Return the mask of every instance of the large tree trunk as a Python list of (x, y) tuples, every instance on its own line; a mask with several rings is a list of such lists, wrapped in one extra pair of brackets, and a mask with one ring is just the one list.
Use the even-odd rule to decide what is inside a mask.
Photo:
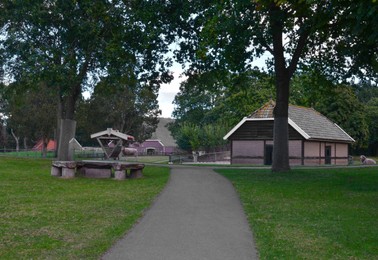
[(289, 141), (288, 128), (288, 114), (289, 92), (289, 80), (284, 75), (283, 78), (277, 76), (276, 89), (276, 105), (274, 109), (274, 123), (273, 140), (274, 138), (273, 156), (272, 171), (275, 172), (290, 171), (289, 158), (289, 146), (288, 139)]
[(61, 98), (61, 102), (59, 106), (60, 114), (61, 112), (59, 123), (58, 147), (57, 152), (57, 159), (60, 161), (70, 161), (74, 159), (73, 151), (70, 148), (69, 143), (72, 138), (75, 138), (76, 128), (76, 121), (73, 120), (75, 112), (75, 108), (76, 102), (80, 93), (80, 84), (74, 88), (74, 89), (72, 94), (65, 97), (66, 98)]
[(284, 13), (280, 10), (279, 6), (274, 3), (272, 3), (269, 16), (271, 29), (273, 40), (273, 48), (272, 53), (274, 57), (274, 62), (276, 81), (276, 105), (274, 111), (274, 126), (273, 137), (274, 141), (273, 154), (272, 171), (275, 172), (290, 171), (289, 158), (288, 127), (288, 114), (289, 92), (290, 79), (294, 71), (299, 58), (300, 50), (296, 51), (288, 69), (286, 66), (286, 61), (284, 56), (283, 31), (283, 23), (280, 18)]
[(75, 137), (76, 127), (76, 121), (68, 119), (62, 119), (60, 124), (61, 126), (59, 141), (58, 160), (63, 161), (71, 161), (74, 159), (73, 152), (70, 148), (69, 145), (70, 140)]
[(57, 159), (62, 161), (73, 160), (73, 152), (70, 148), (69, 141), (75, 137), (76, 127), (76, 121), (74, 121), (75, 110), (77, 101), (80, 97), (82, 89), (81, 90), (81, 85), (86, 76), (91, 59), (90, 60), (90, 53), (86, 60), (80, 69), (80, 71), (76, 78), (75, 82), (69, 89), (67, 94), (63, 95), (64, 91), (61, 88), (59, 95), (59, 102), (58, 112), (60, 112), (60, 117), (57, 119), (61, 119), (58, 124), (59, 126), (59, 132), (58, 139), (59, 137), (58, 148), (58, 154)]

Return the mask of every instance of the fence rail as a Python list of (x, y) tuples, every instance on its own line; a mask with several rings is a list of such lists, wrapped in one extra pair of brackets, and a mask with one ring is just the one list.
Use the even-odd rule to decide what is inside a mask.
[(2, 148), (4, 149), (0, 149), (0, 156), (20, 157), (33, 158), (53, 158), (55, 157), (55, 153), (54, 151), (50, 151), (46, 152), (46, 156), (44, 156), (42, 152), (29, 149), (20, 149), (17, 151), (16, 149), (12, 149)]
[(172, 163), (176, 163), (180, 164), (185, 163), (226, 163), (230, 162), (230, 153), (229, 151), (225, 151), (223, 152), (208, 153), (192, 154), (188, 154), (170, 155), (169, 158), (169, 162)]
[[(191, 154), (173, 154), (169, 155), (169, 163), (181, 164), (186, 163), (228, 163), (230, 160), (230, 154), (229, 150), (224, 152), (209, 153)], [(4, 148), (5, 149), (0, 149), (0, 156), (18, 157), (25, 158), (55, 158), (56, 155), (54, 151), (48, 151), (45, 157), (42, 152), (29, 149), (21, 149), (17, 150)], [(104, 158), (104, 152), (100, 149), (93, 148), (95, 149), (74, 150), (74, 159)], [(138, 162), (138, 156), (142, 157), (160, 157), (157, 155), (148, 156), (140, 154), (137, 156), (126, 156), (126, 158), (132, 158)]]

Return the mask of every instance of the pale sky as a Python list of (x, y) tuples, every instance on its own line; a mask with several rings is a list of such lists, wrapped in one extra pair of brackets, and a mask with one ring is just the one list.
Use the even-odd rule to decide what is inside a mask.
[(174, 78), (170, 83), (166, 84), (162, 84), (160, 88), (158, 98), (159, 106), (162, 111), (162, 113), (161, 117), (165, 117), (167, 118), (172, 117), (172, 114), (174, 106), (172, 103), (176, 94), (179, 92), (180, 83), (186, 79), (184, 76), (179, 76), (182, 72), (182, 70), (180, 66), (174, 66), (172, 69)]

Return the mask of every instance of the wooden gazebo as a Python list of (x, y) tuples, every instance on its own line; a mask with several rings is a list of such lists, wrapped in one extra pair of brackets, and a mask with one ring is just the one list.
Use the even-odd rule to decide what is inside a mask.
[(134, 137), (130, 135), (125, 134), (111, 128), (108, 128), (107, 130), (92, 134), (90, 138), (96, 138), (98, 142), (103, 150), (105, 155), (105, 159), (111, 159), (109, 158), (117, 159), (119, 158), (119, 154), (120, 154), (122, 150), (123, 144), (132, 141), (134, 141)]

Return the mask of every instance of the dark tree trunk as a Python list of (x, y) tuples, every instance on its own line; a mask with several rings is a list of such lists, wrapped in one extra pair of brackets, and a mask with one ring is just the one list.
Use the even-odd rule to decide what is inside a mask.
[(274, 141), (272, 169), (273, 172), (281, 172), (290, 170), (289, 161), (288, 134), (288, 113), (289, 91), (290, 78), (292, 77), (291, 69), (286, 68), (286, 61), (284, 56), (283, 33), (283, 22), (279, 19), (283, 14), (279, 7), (273, 3), (270, 13), (271, 32), (273, 39), (273, 51), (276, 82), (276, 105), (274, 111), (274, 126), (273, 137)]
[(68, 119), (62, 119), (60, 124), (61, 126), (59, 141), (58, 160), (61, 161), (70, 161), (74, 159), (73, 153), (70, 149), (69, 143), (71, 139), (75, 137), (76, 125), (76, 121)]
[(272, 171), (275, 172), (289, 171), (290, 169), (289, 161), (288, 124), (288, 113), (289, 91), (289, 80), (285, 78), (277, 78), (276, 87), (276, 105), (274, 111), (274, 123), (273, 140), (274, 138), (273, 156)]

